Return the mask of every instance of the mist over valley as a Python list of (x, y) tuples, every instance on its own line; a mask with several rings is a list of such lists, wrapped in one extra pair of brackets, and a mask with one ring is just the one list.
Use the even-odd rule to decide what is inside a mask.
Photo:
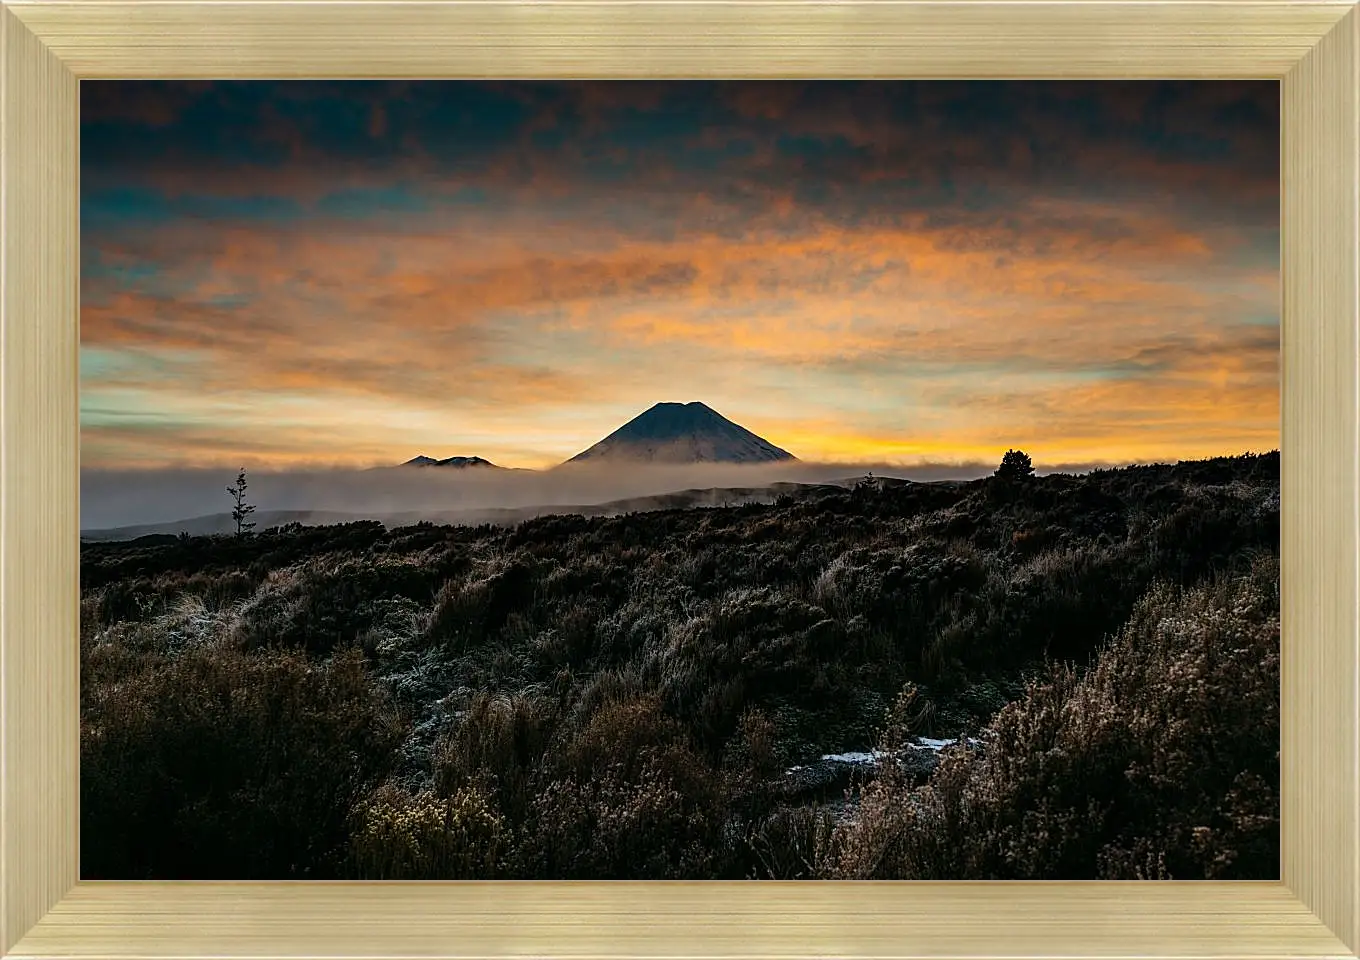
[[(995, 464), (969, 463), (806, 462), (746, 430), (701, 403), (658, 403), (586, 450), (554, 467), (538, 470), (499, 465), (468, 451), (431, 456), (422, 452), (397, 465), (363, 469), (247, 470), (257, 530), (288, 523), (319, 524), (376, 519), (390, 526), (426, 521), (441, 523), (514, 523), (540, 515), (570, 513), (607, 516), (646, 510), (772, 502), (777, 496), (815, 495), (820, 487), (847, 488), (870, 474), (881, 479), (923, 482), (976, 479), (992, 472)], [(83, 470), (81, 486), (82, 538), (125, 539), (151, 534), (214, 534), (234, 531), (225, 487), (235, 476), (235, 469)], [(1094, 464), (1059, 465), (1054, 472), (1084, 472)]]

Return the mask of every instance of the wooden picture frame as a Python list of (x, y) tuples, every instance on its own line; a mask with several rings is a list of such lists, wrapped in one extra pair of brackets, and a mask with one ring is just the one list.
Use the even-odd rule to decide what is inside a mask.
[[(0, 4), (0, 651), (0, 950), (17, 957), (1027, 957), (1337, 957), (1360, 951), (1360, 16), (1354, 0), (835, 0), (546, 0), (6, 0)], [(78, 881), (78, 84), (79, 78), (188, 77), (1083, 77), (1279, 78), (1282, 84), (1282, 879), (1279, 883), (539, 884), (82, 883)]]

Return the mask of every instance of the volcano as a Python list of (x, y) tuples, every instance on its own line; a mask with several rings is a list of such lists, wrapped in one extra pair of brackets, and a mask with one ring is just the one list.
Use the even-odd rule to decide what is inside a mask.
[(446, 458), (441, 460), (422, 455), (405, 462), (402, 466), (469, 468), (499, 468), (489, 461), (477, 456), (457, 456)]
[(685, 403), (664, 402), (656, 404), (566, 463), (601, 463), (616, 462), (675, 464), (700, 463), (726, 463), (743, 464), (798, 461), (796, 457), (724, 417), (702, 402)]

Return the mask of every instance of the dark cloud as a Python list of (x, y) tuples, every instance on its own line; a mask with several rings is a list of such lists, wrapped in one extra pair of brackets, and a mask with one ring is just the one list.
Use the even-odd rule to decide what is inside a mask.
[(733, 189), (778, 186), (812, 202), (843, 191), (867, 191), (889, 206), (927, 198), (982, 207), (999, 201), (994, 192), (1039, 186), (1127, 192), (1129, 168), (1142, 171), (1136, 189), (1255, 184), (1267, 192), (1278, 178), (1279, 84), (1271, 82), (720, 82), (556, 83), (235, 81), (211, 83), (88, 81), (82, 85), (82, 159), (93, 190), (108, 180), (156, 182), (157, 176), (192, 168), (207, 193), (220, 179), (253, 171), (267, 186), (271, 174), (304, 172), (319, 183), (410, 164), (427, 176), (461, 175), (509, 186), (554, 179), (630, 189), (703, 184), (720, 171)]

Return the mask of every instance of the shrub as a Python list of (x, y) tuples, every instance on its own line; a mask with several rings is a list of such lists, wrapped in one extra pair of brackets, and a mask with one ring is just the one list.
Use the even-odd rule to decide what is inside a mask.
[(383, 691), (370, 680), (357, 653), (347, 653), (319, 665), (294, 652), (246, 653), (211, 647), (190, 649), (176, 656), (97, 657), (83, 680), (81, 742), (82, 876), (89, 879), (278, 879), (333, 876), (345, 843), (347, 810), (389, 767), (403, 731)]
[(749, 843), (758, 864), (757, 876), (762, 879), (784, 880), (815, 879), (828, 873), (836, 859), (834, 848), (836, 838), (834, 818), (829, 810), (819, 806), (788, 807), (783, 805), (769, 815), (752, 833)]
[(434, 763), (434, 785), (441, 794), (450, 795), (473, 784), (485, 784), (496, 798), (497, 807), (515, 823), (522, 821), (534, 793), (537, 773), (557, 727), (557, 709), (551, 701), (529, 694), (497, 694), (479, 693), (471, 697), (457, 722), (436, 747)]
[(1007, 480), (1018, 480), (1027, 478), (1034, 474), (1031, 458), (1022, 451), (1010, 449), (1004, 454), (995, 476)]
[(436, 595), (429, 630), (431, 638), (449, 644), (460, 650), (489, 642), (516, 611), (528, 608), (532, 602), (536, 580), (533, 569), (522, 560), (497, 557), (487, 563), (479, 577), (470, 576), (446, 582)]
[(926, 788), (915, 791), (898, 778), (882, 776), (867, 788), (859, 821), (844, 830), (842, 856), (831, 872), (840, 876), (928, 879), (1081, 879), (1165, 876), (1183, 879), (1272, 879), (1278, 874), (1279, 674), (1278, 565), (1265, 559), (1249, 572), (1186, 591), (1159, 584), (1139, 604), (1129, 622), (1088, 672), (1060, 666), (997, 715), (980, 746), (949, 750)]
[(664, 713), (659, 697), (648, 695), (625, 701), (607, 703), (593, 714), (582, 729), (565, 746), (562, 753), (565, 774), (587, 780), (611, 773), (634, 782), (651, 757), (664, 748), (685, 742), (685, 731), (679, 722)]
[(721, 779), (686, 747), (673, 747), (650, 754), (635, 777), (628, 777), (615, 766), (608, 774), (587, 781), (571, 777), (549, 783), (535, 800), (519, 862), (521, 875), (545, 879), (712, 879), (723, 875), (730, 850), (723, 840), (728, 809)]
[(777, 728), (775, 723), (763, 710), (754, 707), (746, 710), (738, 723), (736, 756), (756, 780), (768, 779), (778, 772), (782, 758), (777, 738)]
[(350, 870), (355, 877), (370, 880), (450, 880), (494, 878), (506, 840), (505, 822), (493, 806), (491, 796), (477, 787), (464, 787), (445, 798), (428, 791), (413, 794), (393, 784), (384, 784), (356, 808), (350, 844)]

